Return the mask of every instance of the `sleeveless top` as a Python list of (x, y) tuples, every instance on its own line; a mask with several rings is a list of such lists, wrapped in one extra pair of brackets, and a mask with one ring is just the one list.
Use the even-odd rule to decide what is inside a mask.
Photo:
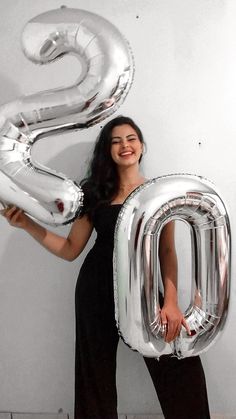
[(98, 208), (96, 211), (93, 219), (94, 227), (97, 233), (97, 237), (93, 249), (96, 251), (100, 252), (106, 249), (110, 255), (111, 252), (113, 252), (114, 242), (114, 237), (115, 227), (118, 215), (123, 204), (113, 204), (111, 205), (104, 205)]
[(81, 335), (81, 328), (86, 322), (86, 329), (90, 320), (92, 325), (94, 324), (94, 318), (100, 319), (102, 318), (101, 322), (104, 323), (106, 318), (109, 318), (113, 325), (112, 327), (116, 328), (115, 324), (114, 305), (113, 278), (113, 258), (114, 236), (114, 232), (117, 219), (122, 204), (115, 204), (113, 205), (103, 205), (96, 210), (93, 219), (94, 227), (97, 233), (97, 237), (94, 245), (85, 258), (80, 270), (76, 286), (75, 298), (77, 325), (77, 335)]

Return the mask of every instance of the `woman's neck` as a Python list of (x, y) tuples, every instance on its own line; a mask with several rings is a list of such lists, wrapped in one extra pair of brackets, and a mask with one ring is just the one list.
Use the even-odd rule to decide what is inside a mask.
[(145, 181), (145, 179), (142, 173), (135, 167), (130, 167), (126, 168), (123, 168), (119, 170), (119, 179), (120, 189), (127, 188), (135, 187), (141, 184)]
[(142, 174), (139, 170), (139, 168), (133, 167), (130, 167), (126, 168), (119, 168), (119, 189), (117, 194), (112, 203), (123, 203), (124, 201), (131, 192), (146, 181), (146, 180)]

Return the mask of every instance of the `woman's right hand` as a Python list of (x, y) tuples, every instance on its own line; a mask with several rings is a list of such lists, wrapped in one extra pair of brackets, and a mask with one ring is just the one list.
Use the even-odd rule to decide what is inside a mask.
[(46, 228), (26, 215), (23, 210), (15, 206), (12, 206), (0, 211), (0, 213), (6, 218), (10, 225), (23, 229), (49, 251), (57, 256), (69, 261), (74, 260), (83, 250), (92, 233), (93, 228), (93, 224), (86, 215), (80, 218), (76, 219), (73, 223), (70, 231), (68, 237), (62, 237)]
[(0, 211), (1, 215), (2, 215), (6, 218), (10, 225), (18, 228), (25, 229), (30, 222), (31, 220), (23, 211), (23, 210), (15, 206), (12, 206)]

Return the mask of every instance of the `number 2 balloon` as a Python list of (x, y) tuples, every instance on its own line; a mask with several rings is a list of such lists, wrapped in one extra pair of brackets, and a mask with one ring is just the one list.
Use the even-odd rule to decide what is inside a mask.
[(0, 113), (0, 200), (3, 206), (14, 205), (21, 207), (25, 212), (39, 220), (51, 225), (64, 224), (72, 220), (80, 210), (83, 199), (82, 189), (65, 176), (40, 165), (32, 160), (32, 146), (40, 139), (79, 129), (85, 129), (113, 114), (125, 98), (132, 83), (134, 72), (132, 54), (128, 44), (117, 28), (105, 19), (95, 14), (83, 10), (64, 8), (47, 12), (36, 17), (27, 23), (22, 35), (23, 49), (27, 57), (35, 63), (43, 64), (51, 62), (69, 53), (76, 55), (80, 60), (82, 67), (82, 71), (76, 84), (72, 86), (50, 90), (22, 97), (1, 107)]

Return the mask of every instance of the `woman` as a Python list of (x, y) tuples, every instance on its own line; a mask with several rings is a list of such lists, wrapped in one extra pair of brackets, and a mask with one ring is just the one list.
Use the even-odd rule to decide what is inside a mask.
[[(23, 213), (20, 209), (14, 207), (6, 209), (3, 214), (11, 225), (22, 228), (41, 244), (54, 254), (67, 260), (74, 260), (83, 250), (95, 227), (97, 234), (97, 238), (94, 246), (87, 256), (81, 269), (77, 283), (75, 296), (76, 314), (76, 350), (75, 373), (75, 419), (117, 419), (116, 367), (116, 352), (119, 339), (114, 315), (113, 281), (112, 262), (114, 229), (118, 214), (125, 199), (137, 187), (145, 182), (139, 165), (142, 158), (144, 143), (141, 131), (130, 118), (120, 116), (107, 123), (102, 130), (96, 143), (88, 177), (82, 181), (85, 196), (83, 212), (79, 219), (75, 220), (67, 238), (61, 237), (45, 229)], [(149, 358), (144, 358), (154, 385), (166, 419), (210, 419), (204, 373), (199, 357), (188, 358), (181, 360), (168, 356), (162, 356), (159, 361)], [(160, 244), (160, 261), (164, 287), (164, 300), (160, 315), (162, 323), (166, 325), (165, 341), (170, 342), (177, 337), (183, 324), (189, 333), (188, 326), (178, 306), (177, 297), (177, 264), (174, 243), (174, 223), (170, 222), (163, 228)]]

